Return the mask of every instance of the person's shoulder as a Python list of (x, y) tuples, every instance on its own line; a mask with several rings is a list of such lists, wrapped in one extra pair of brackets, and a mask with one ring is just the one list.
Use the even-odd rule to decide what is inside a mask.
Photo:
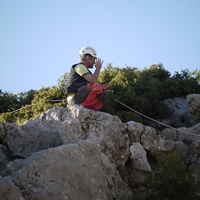
[(83, 63), (79, 63), (74, 67), (77, 68), (87, 68)]
[(88, 69), (84, 64), (81, 63), (77, 64), (74, 68), (75, 72), (82, 76), (85, 74), (89, 73)]

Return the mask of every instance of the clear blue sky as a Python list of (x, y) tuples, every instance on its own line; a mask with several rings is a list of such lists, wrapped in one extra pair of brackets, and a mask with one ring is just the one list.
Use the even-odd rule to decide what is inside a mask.
[(72, 0), (0, 0), (0, 89), (16, 94), (20, 92), (26, 92), (31, 89), (38, 90), (44, 87), (49, 87), (57, 85), (57, 81), (64, 73), (69, 71), (72, 64), (79, 62), (78, 52), (84, 46), (89, 45), (96, 49), (98, 57), (104, 60), (103, 66), (111, 62), (114, 67), (136, 67), (141, 70), (153, 64), (163, 63), (165, 69), (174, 74), (175, 71), (200, 69), (200, 0), (125, 0), (121, 1), (115, 0)]

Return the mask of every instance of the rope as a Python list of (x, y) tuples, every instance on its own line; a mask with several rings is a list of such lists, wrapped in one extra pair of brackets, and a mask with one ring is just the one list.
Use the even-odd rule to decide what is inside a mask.
[[(127, 108), (140, 115), (150, 120), (160, 124), (164, 126), (172, 129), (176, 131), (182, 132), (188, 135), (197, 136), (195, 137), (200, 137), (200, 135), (190, 133), (183, 130), (178, 130), (178, 129), (163, 123), (158, 121), (143, 114), (139, 112), (128, 106), (120, 101), (116, 99), (115, 99), (116, 101)], [(15, 110), (9, 113), (13, 113), (18, 111), (22, 109), (23, 108), (32, 107), (30, 106), (37, 105), (37, 103), (35, 104), (33, 104), (25, 106), (19, 109)], [(50, 102), (55, 102), (66, 101), (68, 100), (65, 99), (61, 100), (50, 100)]]
[[(24, 108), (30, 107), (38, 104), (39, 103), (35, 103), (35, 104), (28, 105), (15, 110), (10, 112), (11, 114), (20, 110)], [(66, 101), (68, 101), (64, 99), (62, 100), (50, 100), (50, 102), (55, 102)]]
[(20, 108), (16, 110), (10, 112), (11, 114), (20, 110), (24, 108), (30, 107), (34, 105), (37, 105), (35, 104), (30, 104), (32, 105), (28, 105)]
[(140, 115), (150, 120), (160, 124), (166, 127), (173, 129), (173, 130), (182, 132), (187, 134), (188, 135), (197, 136), (195, 137), (200, 137), (200, 135), (190, 133), (182, 130), (178, 130), (178, 129), (163, 123), (149, 117), (137, 111), (126, 105), (120, 101), (116, 99), (115, 98), (116, 101), (127, 108)]
[(64, 101), (68, 101), (65, 99), (61, 100), (51, 100), (51, 102), (57, 102)]

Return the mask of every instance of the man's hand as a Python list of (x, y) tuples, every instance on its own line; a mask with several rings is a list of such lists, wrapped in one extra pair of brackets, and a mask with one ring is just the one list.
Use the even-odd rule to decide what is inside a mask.
[(101, 69), (103, 62), (100, 58), (96, 58), (98, 59), (95, 59), (95, 68), (99, 70)]
[(98, 58), (99, 59), (95, 59), (95, 67), (96, 69), (94, 73), (92, 74), (88, 73), (84, 75), (83, 74), (83, 78), (87, 80), (88, 82), (93, 83), (97, 82), (98, 80), (98, 79), (100, 72), (103, 62), (102, 60)]
[(109, 82), (104, 82), (106, 83), (102, 83), (102, 87), (104, 91), (105, 90), (108, 89), (109, 85)]

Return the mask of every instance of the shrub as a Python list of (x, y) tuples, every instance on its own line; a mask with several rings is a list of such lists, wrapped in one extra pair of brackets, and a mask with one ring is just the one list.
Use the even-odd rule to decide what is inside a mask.
[(181, 159), (178, 155), (172, 154), (170, 154), (167, 158), (165, 162), (159, 164), (159, 168), (156, 174), (151, 176), (148, 180), (147, 183), (147, 188), (145, 196), (145, 200), (154, 200), (158, 199), (160, 200), (164, 199), (169, 200), (187, 200), (200, 199), (198, 192), (200, 192), (199, 185), (199, 180), (197, 180), (192, 176), (191, 172), (187, 170)]

